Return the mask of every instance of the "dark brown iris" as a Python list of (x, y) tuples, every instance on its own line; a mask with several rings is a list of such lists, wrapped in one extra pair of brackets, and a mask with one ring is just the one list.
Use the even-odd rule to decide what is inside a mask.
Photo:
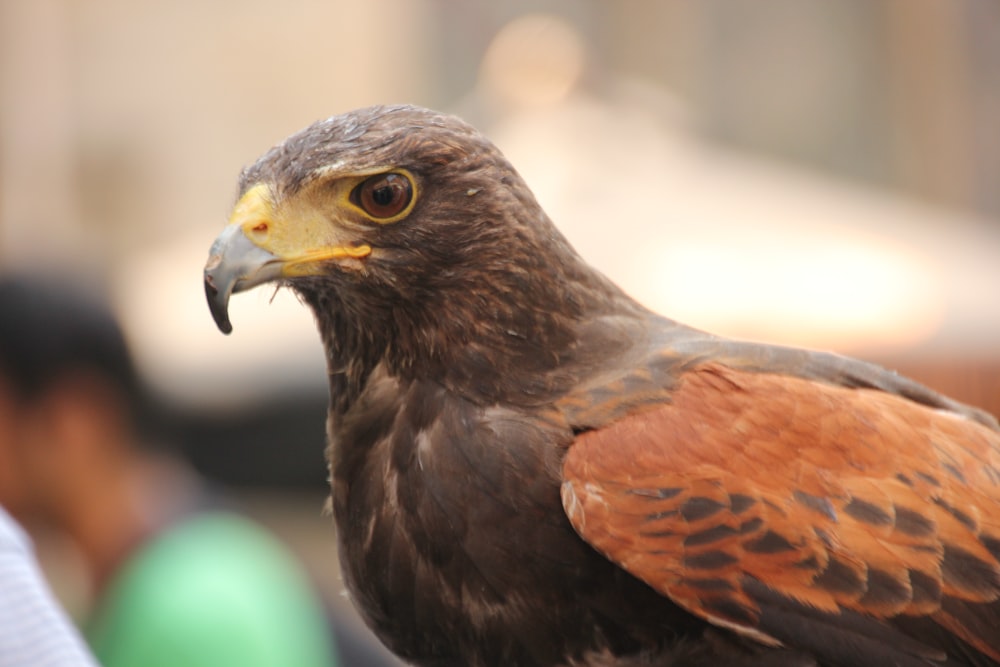
[(387, 173), (370, 177), (357, 186), (352, 192), (351, 197), (353, 203), (360, 207), (372, 217), (378, 219), (387, 219), (398, 215), (404, 211), (411, 202), (413, 195), (413, 185), (406, 176), (396, 173)]

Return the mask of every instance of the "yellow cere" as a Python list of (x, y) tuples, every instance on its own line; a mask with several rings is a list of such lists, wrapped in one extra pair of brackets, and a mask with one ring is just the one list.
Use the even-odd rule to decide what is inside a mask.
[(230, 224), (240, 224), (246, 236), (252, 240), (266, 240), (268, 231), (272, 221), (273, 211), (267, 186), (263, 184), (258, 184), (247, 191), (237, 203), (230, 217)]
[(321, 273), (320, 263), (326, 260), (367, 257), (372, 251), (371, 246), (341, 243), (331, 225), (322, 212), (309, 206), (275, 207), (269, 186), (258, 184), (249, 189), (238, 201), (230, 218), (230, 225), (239, 225), (243, 233), (252, 243), (274, 255), (283, 264), (282, 273), (289, 277)]

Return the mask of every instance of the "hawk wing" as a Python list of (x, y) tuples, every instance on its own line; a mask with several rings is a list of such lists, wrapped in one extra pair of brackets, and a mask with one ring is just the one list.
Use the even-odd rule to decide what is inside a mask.
[(684, 370), (666, 402), (578, 435), (563, 463), (562, 506), (579, 535), (604, 555), (698, 617), (766, 644), (797, 646), (835, 664), (910, 665), (947, 664), (948, 655), (970, 656), (985, 665), (1000, 660), (1000, 432), (968, 418), (874, 389), (842, 387), (784, 374), (738, 370), (712, 361)]

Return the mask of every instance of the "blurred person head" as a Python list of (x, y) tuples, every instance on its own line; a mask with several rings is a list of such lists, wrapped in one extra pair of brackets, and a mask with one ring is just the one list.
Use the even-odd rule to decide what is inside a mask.
[(0, 277), (0, 503), (22, 522), (49, 524), (69, 535), (81, 550), (96, 578), (109, 574), (123, 554), (147, 533), (149, 523), (136, 468), (135, 427), (142, 402), (141, 386), (121, 330), (107, 305), (71, 285), (31, 277)]

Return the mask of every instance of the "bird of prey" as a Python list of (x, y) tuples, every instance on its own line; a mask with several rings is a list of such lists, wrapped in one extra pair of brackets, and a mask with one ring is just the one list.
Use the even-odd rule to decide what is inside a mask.
[(1000, 665), (1000, 429), (995, 418), (872, 364), (827, 353), (727, 340), (649, 312), (580, 258), (547, 217), (518, 173), (489, 140), (456, 117), (412, 106), (364, 108), (318, 122), (273, 147), (242, 173), (231, 221), (212, 246), (204, 276), (210, 309), (220, 329), (229, 333), (229, 295), (273, 280), (293, 290), (313, 311), (326, 353), (330, 398), (327, 432), (332, 504), (344, 580), (360, 615), (390, 649), (415, 666), (709, 666), (942, 667)]

